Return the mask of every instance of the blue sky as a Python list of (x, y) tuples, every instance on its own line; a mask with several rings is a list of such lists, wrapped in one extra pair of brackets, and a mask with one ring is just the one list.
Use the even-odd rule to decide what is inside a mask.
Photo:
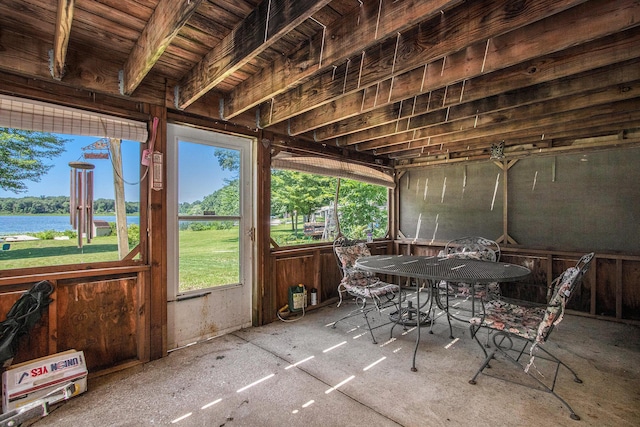
[[(0, 189), (0, 197), (10, 197), (69, 196), (70, 190), (70, 171), (69, 162), (78, 161), (85, 161), (95, 165), (94, 174), (94, 199), (103, 198), (114, 199), (114, 180), (111, 159), (84, 159), (82, 148), (90, 145), (99, 140), (99, 137), (93, 137), (66, 135), (56, 135), (69, 141), (66, 145), (66, 151), (56, 158), (52, 159), (45, 159), (46, 164), (54, 165), (44, 177), (38, 182), (29, 181), (25, 182), (28, 188), (26, 192), (16, 193)], [(123, 177), (126, 182), (138, 184), (139, 179), (140, 161), (139, 157), (140, 143), (131, 141), (122, 141)], [(135, 202), (139, 201), (139, 185), (129, 185), (125, 183), (125, 200)]]
[(216, 147), (209, 145), (194, 143), (190, 143), (181, 141), (179, 148), (179, 168), (180, 172), (179, 181), (179, 202), (187, 202), (191, 203), (197, 200), (201, 200), (206, 196), (221, 188), (225, 185), (225, 179), (231, 179), (238, 174), (236, 172), (222, 171), (214, 154)]
[[(46, 164), (53, 165), (46, 176), (43, 176), (39, 182), (27, 181), (27, 192), (15, 193), (0, 189), (0, 197), (12, 197), (69, 196), (70, 188), (70, 169), (69, 162), (84, 161), (94, 164), (94, 200), (101, 198), (114, 199), (114, 178), (111, 159), (83, 159), (84, 149), (102, 138), (94, 137), (67, 135), (56, 135), (68, 140), (65, 152), (55, 159), (45, 159)], [(221, 170), (214, 154), (214, 146), (192, 143), (180, 143), (180, 177), (179, 195), (180, 202), (192, 202), (202, 199), (225, 185), (224, 179), (234, 178), (235, 173)], [(131, 202), (139, 201), (139, 187), (140, 161), (140, 143), (135, 141), (122, 141), (123, 177), (125, 181), (125, 200)]]

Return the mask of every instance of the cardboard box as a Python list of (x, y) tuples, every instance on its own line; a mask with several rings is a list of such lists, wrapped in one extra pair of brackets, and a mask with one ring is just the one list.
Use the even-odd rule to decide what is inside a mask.
[(68, 350), (60, 353), (26, 362), (10, 367), (2, 375), (2, 408), (4, 413), (11, 410), (43, 398), (55, 390), (72, 382), (76, 385), (73, 396), (83, 393), (87, 388), (87, 369), (83, 351)]

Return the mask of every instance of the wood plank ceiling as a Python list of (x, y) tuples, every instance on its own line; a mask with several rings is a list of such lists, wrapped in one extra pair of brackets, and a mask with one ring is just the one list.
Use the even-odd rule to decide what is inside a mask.
[(0, 82), (0, 91), (11, 93), (11, 84), (25, 77), (40, 82), (163, 105), (188, 112), (208, 112), (213, 118), (255, 128), (263, 128), (285, 136), (289, 145), (336, 152), (353, 157), (365, 154), (383, 164), (411, 165), (490, 158), (491, 147), (504, 142), (505, 157), (638, 143), (640, 120), (640, 2), (633, 0), (429, 0), (3, 0), (0, 4)]

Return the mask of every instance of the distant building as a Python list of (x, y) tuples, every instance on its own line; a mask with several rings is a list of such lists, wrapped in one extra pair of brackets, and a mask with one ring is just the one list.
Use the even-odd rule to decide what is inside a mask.
[(111, 234), (111, 228), (108, 222), (104, 220), (94, 220), (93, 223), (93, 235), (96, 237), (107, 236)]

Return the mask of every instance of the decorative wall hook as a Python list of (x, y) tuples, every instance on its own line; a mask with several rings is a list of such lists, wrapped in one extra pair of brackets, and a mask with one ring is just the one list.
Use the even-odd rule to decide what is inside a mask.
[(504, 158), (504, 148), (505, 142), (503, 139), (500, 143), (491, 145), (491, 154), (490, 158), (493, 159), (500, 159)]

